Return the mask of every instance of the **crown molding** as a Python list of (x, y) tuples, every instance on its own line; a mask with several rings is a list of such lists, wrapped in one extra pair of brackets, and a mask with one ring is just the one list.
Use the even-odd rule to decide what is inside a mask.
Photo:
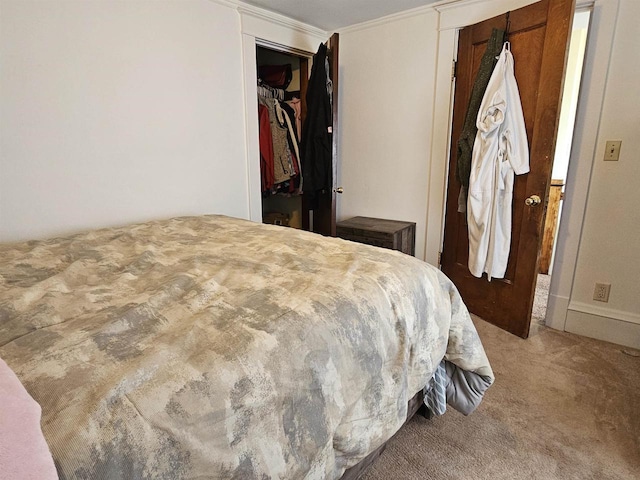
[[(337, 29), (337, 32), (341, 34), (350, 33), (375, 27), (423, 14), (431, 13), (437, 10), (433, 7), (437, 4), (431, 4), (388, 15), (372, 20), (367, 21), (341, 28)], [(447, 1), (459, 1), (457, 0), (444, 0)]]
[[(337, 29), (338, 33), (349, 33), (382, 25), (418, 15), (435, 12), (441, 13), (456, 9), (493, 1), (494, 0), (441, 0), (434, 3), (392, 14), (372, 20)], [(294, 30), (321, 38), (326, 38), (332, 33), (314, 26), (298, 21), (284, 15), (277, 13), (236, 0), (209, 0), (210, 1), (234, 9), (242, 15), (246, 15)], [(593, 5), (597, 0), (576, 0), (576, 8), (587, 8)]]
[(209, 0), (210, 2), (219, 4), (225, 6), (235, 9), (237, 7), (239, 2), (237, 2), (230, 0)]
[(210, 1), (237, 10), (239, 14), (256, 18), (262, 20), (299, 32), (325, 39), (329, 36), (329, 32), (308, 24), (296, 20), (281, 14), (277, 13), (236, 0), (208, 0)]
[[(456, 8), (468, 6), (479, 3), (487, 3), (494, 0), (443, 0), (429, 5), (438, 11), (438, 12), (442, 12)], [(597, 0), (576, 0), (576, 9), (583, 8), (587, 8), (592, 7)], [(531, 0), (534, 2), (536, 0)]]
[(443, 0), (432, 5), (434, 9), (441, 13), (449, 10), (469, 6), (480, 3), (488, 3), (493, 0)]

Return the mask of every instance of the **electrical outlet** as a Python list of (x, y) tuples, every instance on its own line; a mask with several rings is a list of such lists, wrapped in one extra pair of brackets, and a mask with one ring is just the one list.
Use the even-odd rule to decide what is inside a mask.
[(611, 284), (600, 283), (596, 283), (594, 291), (593, 300), (607, 303), (609, 299), (610, 290), (611, 288)]

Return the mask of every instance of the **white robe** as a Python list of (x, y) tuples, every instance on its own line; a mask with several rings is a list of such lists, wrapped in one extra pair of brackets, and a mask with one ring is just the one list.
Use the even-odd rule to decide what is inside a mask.
[(511, 240), (512, 204), (514, 174), (523, 174), (529, 172), (529, 153), (524, 119), (519, 92), (514, 74), (513, 58), (508, 41), (504, 46), (491, 77), (480, 108), (476, 122), (478, 129), (473, 149), (467, 206), (469, 241), (469, 271), (478, 278), (486, 271), (489, 280), (504, 277), (508, 260)]

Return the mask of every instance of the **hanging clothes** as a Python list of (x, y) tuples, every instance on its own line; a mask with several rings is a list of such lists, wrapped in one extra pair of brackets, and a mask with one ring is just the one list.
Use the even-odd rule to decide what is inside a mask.
[(298, 140), (298, 142), (301, 137), (302, 132), (301, 109), (301, 100), (296, 97), (286, 103), (294, 110), (295, 114), (295, 119), (296, 129)]
[(300, 144), (300, 135), (297, 129), (296, 111), (286, 102), (285, 103), (280, 103), (280, 106), (285, 113), (286, 113), (293, 128), (291, 132), (291, 138), (295, 140), (298, 145)]
[(327, 49), (326, 45), (320, 44), (318, 51), (313, 58), (313, 65), (310, 77), (306, 96), (307, 106), (307, 113), (303, 127), (300, 152), (302, 159), (302, 170), (304, 186), (304, 194), (308, 201), (311, 209), (318, 208), (318, 194), (331, 188), (332, 180), (332, 118), (331, 103), (327, 90), (328, 73), (326, 69)]
[(490, 278), (503, 278), (506, 271), (511, 241), (512, 204), (514, 173), (519, 175), (529, 172), (529, 155), (526, 131), (520, 97), (514, 73), (514, 64), (509, 42), (506, 41), (490, 79), (478, 113), (477, 122), (478, 130), (473, 149), (468, 199), (469, 269), (474, 276), (481, 277), (484, 271)]
[(261, 176), (262, 193), (272, 189), (275, 183), (274, 172), (274, 164), (273, 143), (271, 133), (270, 122), (268, 108), (259, 102), (258, 106), (259, 128), (259, 137)]
[(275, 106), (276, 99), (259, 97), (259, 104), (263, 105), (267, 108), (269, 117), (273, 149), (274, 160), (273, 164), (274, 168), (274, 183), (277, 184), (289, 180), (293, 174), (291, 154), (288, 146), (287, 133), (287, 128), (278, 122)]
[[(299, 162), (300, 156), (296, 134), (290, 117), (288, 113), (279, 102), (275, 102), (276, 115), (280, 124), (286, 124), (288, 133), (288, 143), (291, 151), (294, 171), (294, 175), (298, 175), (301, 171), (301, 167)], [(302, 190), (302, 181), (300, 181), (297, 189)], [(294, 189), (292, 187), (291, 192), (293, 193)]]
[(466, 212), (466, 207), (473, 148), (477, 132), (476, 122), (479, 110), (491, 76), (505, 41), (505, 31), (494, 28), (481, 61), (473, 86), (461, 133), (457, 143), (456, 176), (461, 184), (461, 188), (458, 200), (458, 212)]

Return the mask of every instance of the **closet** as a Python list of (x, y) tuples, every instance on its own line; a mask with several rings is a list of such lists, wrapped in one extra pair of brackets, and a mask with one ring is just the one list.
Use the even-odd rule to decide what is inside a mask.
[[(306, 115), (306, 102), (305, 97), (310, 62), (308, 58), (281, 52), (258, 46), (256, 52), (258, 78), (257, 83), (258, 91), (261, 153), (264, 149), (265, 137), (270, 137), (272, 145), (273, 163), (265, 164), (265, 157), (261, 154), (261, 185), (263, 222), (302, 229), (302, 208), (300, 155), (299, 151), (303, 117), (303, 104)], [(279, 110), (275, 113), (277, 123), (269, 119), (269, 112), (264, 106), (268, 103)], [(275, 174), (267, 173), (264, 169), (276, 170)], [(294, 128), (293, 135), (288, 125)], [(288, 164), (282, 169), (282, 163)]]
[[(335, 33), (327, 43), (320, 46), (317, 54), (298, 51), (266, 43), (256, 45), (256, 54), (261, 183), (262, 215), (263, 222), (308, 230), (325, 235), (335, 236), (335, 196), (342, 191), (335, 188), (337, 153), (336, 139), (338, 87), (337, 76), (338, 37)], [(318, 112), (318, 94), (326, 95), (326, 100)], [(314, 58), (323, 58), (317, 67), (313, 67)], [(312, 89), (309, 105), (307, 105), (307, 90)], [(306, 135), (313, 140), (304, 144)], [(310, 118), (305, 124), (309, 106)], [(310, 87), (310, 79), (316, 83)]]

